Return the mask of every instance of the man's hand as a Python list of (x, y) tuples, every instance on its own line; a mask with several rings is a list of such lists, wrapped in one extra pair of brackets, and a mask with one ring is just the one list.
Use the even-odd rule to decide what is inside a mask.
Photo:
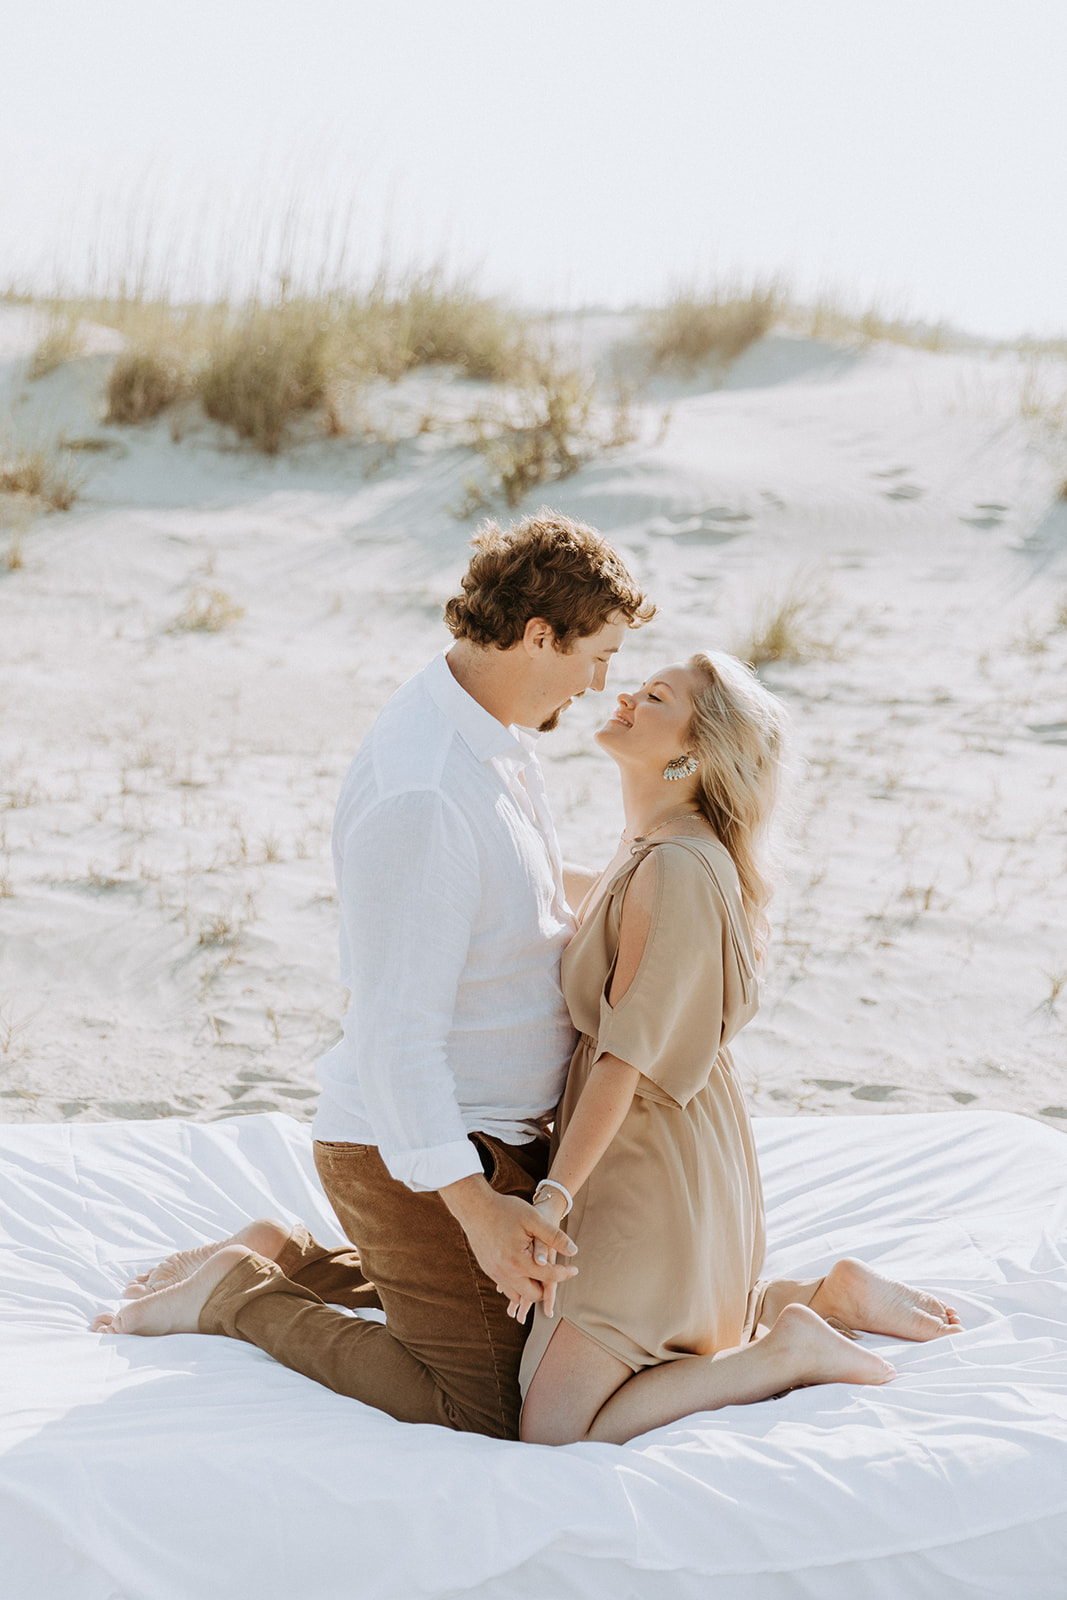
[(497, 1194), (482, 1175), (473, 1175), (441, 1188), (439, 1194), (464, 1230), (479, 1266), (510, 1302), (532, 1302), (542, 1299), (546, 1287), (565, 1280), (577, 1274), (577, 1267), (554, 1263), (553, 1253), (569, 1257), (577, 1252), (573, 1241), (540, 1210), (515, 1196)]

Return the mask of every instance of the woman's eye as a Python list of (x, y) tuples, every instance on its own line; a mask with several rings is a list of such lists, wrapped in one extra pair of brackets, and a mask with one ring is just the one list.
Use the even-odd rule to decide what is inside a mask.
[(649, 699), (657, 703), (661, 703), (661, 697), (658, 697), (650, 693), (649, 695)]

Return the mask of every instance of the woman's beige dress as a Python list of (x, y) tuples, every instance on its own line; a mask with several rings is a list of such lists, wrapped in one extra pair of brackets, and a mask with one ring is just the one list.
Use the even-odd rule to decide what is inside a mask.
[[(694, 838), (642, 842), (583, 920), (562, 960), (563, 991), (580, 1035), (557, 1117), (556, 1139), (564, 1130), (593, 1063), (609, 1052), (642, 1073), (622, 1126), (577, 1197), (565, 1228), (578, 1245), (578, 1276), (558, 1288), (555, 1321), (536, 1306), (519, 1378), (523, 1397), (561, 1317), (634, 1370), (693, 1354), (715, 1353), (749, 1339), (758, 1307), (765, 1232), (761, 1184), (748, 1111), (726, 1045), (757, 1010), (758, 992), (754, 954), (733, 860), (718, 842)], [(622, 900), (636, 866), (652, 849), (658, 874), (651, 923), (640, 966), (629, 989), (613, 1008), (607, 1000), (618, 947)]]

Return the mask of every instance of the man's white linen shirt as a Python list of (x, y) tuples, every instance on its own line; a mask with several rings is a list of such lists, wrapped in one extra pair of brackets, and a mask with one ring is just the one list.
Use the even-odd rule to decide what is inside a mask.
[(415, 1190), (433, 1190), (483, 1170), (468, 1133), (481, 1130), (511, 1144), (529, 1141), (559, 1098), (576, 1035), (559, 986), (560, 957), (576, 926), (563, 889), (562, 862), (531, 732), (503, 725), (460, 687), (443, 653), (393, 695), (363, 743), (342, 785), (333, 830), (334, 865), (341, 910), (341, 976), (351, 993), (341, 1041), (317, 1063), (322, 1093), (312, 1132), (318, 1140), (377, 1145), (390, 1174)]

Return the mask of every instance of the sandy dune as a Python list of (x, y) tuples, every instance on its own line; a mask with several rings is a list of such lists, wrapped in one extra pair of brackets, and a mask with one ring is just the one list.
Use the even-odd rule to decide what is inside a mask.
[[(881, 346), (862, 352), (776, 336), (746, 354), (720, 389), (703, 380), (660, 386), (641, 407), (641, 439), (546, 492), (546, 500), (611, 535), (661, 606), (658, 620), (627, 644), (612, 683), (628, 687), (656, 662), (744, 641), (762, 604), (798, 584), (813, 594), (810, 659), (763, 669), (792, 710), (800, 766), (764, 1008), (738, 1050), (761, 1114), (1008, 1108), (1067, 1128), (1067, 611), (1067, 503), (1054, 501), (1066, 465), (1052, 434), (1019, 414), (1025, 368), (1016, 356), (935, 354)], [(336, 980), (336, 907), (328, 851), (332, 804), (346, 764), (389, 692), (447, 640), (438, 611), (460, 572), (471, 527), (451, 514), (477, 464), (444, 429), (402, 440), (391, 457), (378, 445), (310, 439), (269, 462), (192, 418), (177, 444), (166, 421), (140, 430), (101, 427), (99, 394), (113, 342), (104, 334), (83, 358), (28, 386), (21, 373), (37, 332), (26, 309), (0, 307), (0, 414), (105, 446), (80, 452), (88, 482), (74, 510), (24, 527), (22, 569), (0, 572), (0, 1121), (183, 1116), (205, 1119), (273, 1108), (312, 1114), (315, 1058), (334, 1038), (343, 998)], [(541, 746), (566, 854), (592, 864), (607, 856), (621, 821), (611, 764), (591, 745), (608, 700), (589, 696)], [(419, 375), (379, 398), (403, 413), (462, 411), (470, 386)], [(175, 627), (182, 613), (217, 590), (244, 613), (217, 633)], [(621, 319), (585, 318), (574, 330), (592, 354), (626, 331)], [(0, 551), (23, 513), (9, 502)], [(1036, 375), (1055, 394), (1058, 367)]]

